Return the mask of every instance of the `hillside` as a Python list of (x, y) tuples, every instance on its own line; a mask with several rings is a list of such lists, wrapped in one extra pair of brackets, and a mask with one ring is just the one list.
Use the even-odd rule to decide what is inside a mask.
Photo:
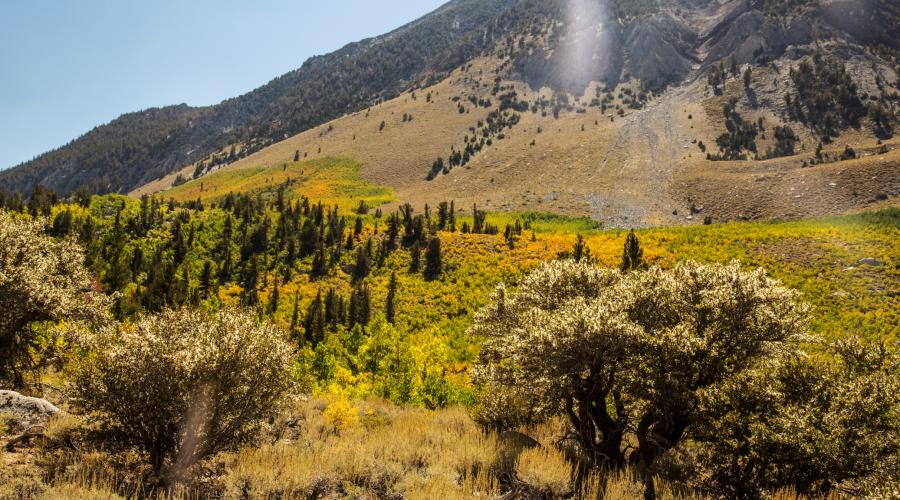
[[(126, 126), (116, 122), (34, 162), (0, 174), (0, 187), (27, 190), (38, 182), (66, 193), (82, 185), (100, 192), (156, 193), (183, 181), (229, 169), (274, 167), (296, 159), (341, 157), (360, 162), (365, 180), (394, 189), (399, 200), (420, 206), (438, 199), (457, 199), (462, 207), (477, 203), (493, 210), (536, 209), (590, 216), (615, 226), (674, 224), (720, 220), (822, 215), (882, 204), (898, 196), (896, 139), (891, 138), (897, 103), (897, 7), (890, 2), (729, 1), (681, 0), (609, 3), (468, 0), (454, 2), (395, 32), (307, 62), (303, 67), (243, 97), (203, 110), (178, 108), (188, 126), (161, 134), (141, 133), (142, 154), (119, 135)], [(795, 84), (789, 71), (815, 55), (844, 62), (864, 115), (848, 109), (854, 121), (837, 120), (821, 151), (816, 151), (823, 132), (811, 119), (832, 120), (826, 116), (800, 116), (784, 105)], [(789, 152), (780, 150), (774, 127), (788, 126), (796, 137)], [(763, 119), (751, 142), (742, 145), (743, 135), (731, 132), (738, 118), (741, 131)], [(837, 163), (848, 145), (860, 154), (858, 160)], [(744, 88), (741, 75), (751, 67), (751, 86)], [(734, 99), (733, 111), (727, 119), (721, 110)], [(822, 88), (828, 88), (827, 75), (815, 75)]]
[[(719, 96), (699, 80), (654, 96), (638, 109), (631, 108), (629, 94), (640, 92), (631, 85), (621, 85), (602, 108), (592, 104), (593, 94), (570, 98), (568, 106), (539, 108), (558, 96), (546, 87), (539, 92), (516, 80), (501, 80), (499, 93), (486, 83), (497, 68), (496, 59), (479, 58), (439, 83), (316, 127), (163, 194), (184, 202), (196, 198), (201, 185), (211, 186), (201, 194), (207, 200), (243, 189), (226, 181), (239, 171), (268, 169), (276, 174), (297, 157), (302, 160), (331, 157), (351, 158), (360, 162), (365, 180), (394, 189), (398, 199), (420, 207), (450, 198), (466, 209), (474, 204), (496, 211), (539, 210), (593, 218), (615, 227), (702, 223), (708, 217), (715, 221), (815, 216), (892, 203), (900, 188), (900, 143), (896, 138), (879, 140), (868, 126), (846, 130), (818, 154), (838, 160), (850, 144), (860, 158), (825, 162), (814, 166), (818, 141), (813, 132), (792, 123), (800, 137), (795, 154), (770, 159), (715, 161), (707, 159), (699, 144), (713, 145), (726, 128), (721, 106), (735, 97), (747, 120), (764, 119), (771, 134), (757, 139), (760, 152), (776, 144), (771, 131), (778, 123), (791, 124), (769, 108), (752, 105), (750, 95), (736, 78), (730, 81)], [(529, 107), (525, 112), (503, 111), (519, 121), (479, 142), (469, 161), (427, 180), (438, 157), (448, 163), (454, 151), (464, 152), (474, 141), (473, 129), (502, 107), (497, 98), (512, 93)], [(753, 71), (754, 99), (761, 100), (769, 88), (786, 87), (787, 67), (778, 72), (767, 67)], [(191, 166), (131, 193), (137, 195), (166, 191), (178, 175), (190, 179), (196, 168)], [(471, 104), (492, 101), (490, 108)], [(774, 103), (777, 94), (764, 97)]]

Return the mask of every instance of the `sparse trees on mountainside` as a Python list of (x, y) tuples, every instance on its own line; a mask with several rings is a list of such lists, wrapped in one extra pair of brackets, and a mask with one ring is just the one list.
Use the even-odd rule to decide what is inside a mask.
[(788, 156), (795, 154), (795, 147), (799, 139), (792, 129), (788, 126), (775, 126), (773, 133), (776, 140), (775, 148), (766, 152), (766, 157), (770, 158)]
[(786, 94), (785, 101), (789, 117), (805, 124), (821, 135), (826, 141), (839, 135), (840, 131), (847, 127), (858, 127), (861, 118), (866, 117), (867, 110), (858, 94), (858, 86), (842, 62), (832, 58), (827, 58), (817, 51), (809, 61), (802, 61), (797, 67), (790, 70), (790, 77), (796, 93)]
[(564, 414), (585, 456), (592, 464), (616, 468), (631, 464), (644, 475), (649, 493), (658, 460), (694, 433), (703, 416), (698, 405), (702, 398), (722, 390), (732, 381), (766, 359), (785, 350), (804, 333), (807, 319), (806, 308), (795, 303), (796, 293), (780, 286), (762, 271), (742, 272), (737, 263), (726, 265), (702, 265), (687, 261), (669, 272), (658, 268), (628, 273), (600, 269), (570, 260), (545, 263), (521, 282), (518, 293), (510, 296), (501, 286), (495, 294), (494, 303), (479, 313), (469, 333), (486, 338), (475, 379), (489, 388), (481, 415), (482, 420), (502, 427)]
[(26, 382), (26, 377), (51, 360), (55, 349), (62, 346), (59, 337), (63, 333), (56, 328), (56, 322), (65, 321), (71, 329), (80, 324), (98, 326), (106, 321), (106, 313), (111, 302), (104, 294), (95, 292), (92, 278), (84, 266), (84, 253), (72, 239), (57, 240), (43, 234), (45, 222), (41, 219), (25, 219), (0, 211), (0, 381), (18, 387)]
[(151, 466), (169, 482), (178, 481), (192, 465), (204, 457), (246, 442), (264, 419), (277, 413), (279, 400), (291, 384), (288, 368), (293, 351), (277, 329), (266, 324), (259, 324), (254, 314), (225, 309), (214, 315), (196, 311), (168, 311), (158, 315), (145, 317), (107, 336), (96, 355), (85, 359), (79, 368), (74, 388), (80, 404), (96, 415), (116, 437), (119, 442), (137, 447), (147, 454)]

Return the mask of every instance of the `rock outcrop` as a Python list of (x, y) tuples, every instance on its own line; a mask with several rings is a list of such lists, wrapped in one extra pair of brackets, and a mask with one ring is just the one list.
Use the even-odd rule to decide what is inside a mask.
[(33, 426), (43, 424), (50, 418), (61, 411), (53, 404), (43, 399), (25, 396), (14, 391), (0, 390), (0, 414), (4, 414), (12, 420), (12, 427), (26, 429)]

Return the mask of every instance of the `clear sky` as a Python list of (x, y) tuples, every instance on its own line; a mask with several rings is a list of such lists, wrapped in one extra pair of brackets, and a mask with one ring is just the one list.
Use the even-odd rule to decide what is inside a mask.
[(208, 105), (243, 94), (300, 65), (310, 56), (327, 53), (354, 41), (388, 32), (437, 8), (444, 0), (1, 0), (0, 5), (0, 169), (10, 167), (63, 144), (125, 112), (172, 104)]

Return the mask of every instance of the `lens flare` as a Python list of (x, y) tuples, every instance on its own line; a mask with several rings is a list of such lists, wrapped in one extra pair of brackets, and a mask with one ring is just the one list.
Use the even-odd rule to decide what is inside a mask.
[(580, 94), (592, 81), (606, 80), (616, 76), (613, 50), (613, 30), (608, 29), (609, 23), (605, 1), (591, 0), (569, 0), (566, 5), (566, 22), (563, 39), (560, 48), (562, 52), (560, 82), (569, 90)]

